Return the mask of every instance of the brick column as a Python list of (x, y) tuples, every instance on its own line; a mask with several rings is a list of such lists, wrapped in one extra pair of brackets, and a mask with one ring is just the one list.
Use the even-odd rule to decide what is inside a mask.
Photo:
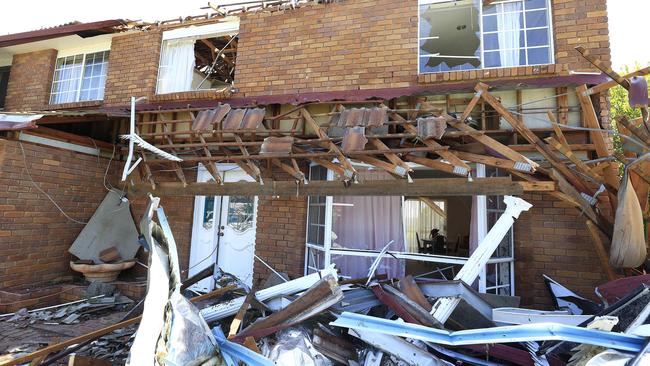
[(31, 111), (38, 110), (49, 104), (49, 100), (55, 63), (58, 51), (54, 49), (49, 49), (35, 52), (14, 55), (12, 63), (7, 92), (5, 106), (6, 110), (11, 111)]

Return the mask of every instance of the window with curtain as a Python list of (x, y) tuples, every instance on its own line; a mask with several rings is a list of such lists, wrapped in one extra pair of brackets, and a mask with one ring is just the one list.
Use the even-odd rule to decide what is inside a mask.
[(99, 100), (103, 100), (107, 73), (109, 51), (85, 54), (81, 54), (58, 58), (56, 62), (50, 98), (50, 104), (72, 103), (73, 102)]
[(426, 73), (491, 68), (549, 64), (553, 62), (552, 31), (550, 17), (550, 0), (518, 0), (496, 1), (484, 7), (481, 0), (420, 0), (419, 31), (420, 46), (419, 51), (419, 73)]
[(188, 91), (192, 89), (192, 85), (195, 66), (195, 39), (190, 38), (184, 39), (173, 39), (163, 41), (157, 84), (157, 93), (159, 94)]

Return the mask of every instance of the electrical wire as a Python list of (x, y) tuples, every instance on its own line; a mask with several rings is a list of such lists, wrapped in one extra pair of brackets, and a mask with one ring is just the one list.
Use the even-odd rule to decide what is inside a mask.
[(83, 221), (74, 219), (65, 212), (48, 193), (47, 193), (36, 183), (31, 174), (27, 166), (27, 162), (25, 153), (22, 142), (19, 142), (19, 147), (20, 145), (24, 165), (24, 169), (27, 175), (31, 182), (37, 190), (47, 197), (60, 212), (69, 220), (75, 223), (82, 225), (86, 225), (88, 223)]
[(110, 158), (106, 168), (105, 171), (103, 178), (103, 184), (105, 188), (109, 191), (110, 191), (114, 188), (109, 182), (108, 185), (106, 179), (112, 161), (113, 161), (115, 153), (116, 147), (114, 143), (112, 153), (111, 158)]

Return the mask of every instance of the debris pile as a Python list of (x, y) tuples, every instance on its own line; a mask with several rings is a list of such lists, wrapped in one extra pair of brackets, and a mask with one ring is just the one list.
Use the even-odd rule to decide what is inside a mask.
[[(599, 365), (610, 361), (639, 365), (650, 360), (650, 279), (646, 276), (630, 277), (600, 286), (596, 292), (604, 300), (598, 304), (572, 291), (550, 278), (544, 278), (557, 307), (557, 311), (543, 311), (520, 308), (516, 297), (479, 294), (472, 286), (478, 270), (492, 256), (497, 244), (502, 240), (520, 213), (531, 206), (519, 198), (505, 197), (507, 209), (452, 281), (420, 280), (412, 277), (390, 278), (375, 272), (387, 251), (376, 257), (367, 278), (340, 282), (334, 265), (315, 273), (262, 289), (231, 285), (188, 300), (180, 291), (201, 278), (188, 278), (185, 286), (181, 284), (175, 240), (158, 199), (152, 197), (139, 226), (150, 248), (149, 285), (141, 316), (132, 311), (118, 324), (5, 361), (2, 365), (21, 365), (45, 355), (50, 362), (68, 355), (135, 365), (349, 365), (445, 365), (461, 364), (482, 365)], [(10, 319), (65, 319), (103, 305), (107, 297), (100, 295), (92, 304), (88, 301), (45, 311), (20, 311)], [(202, 271), (202, 277), (221, 271)], [(152, 220), (157, 213), (158, 223)]]

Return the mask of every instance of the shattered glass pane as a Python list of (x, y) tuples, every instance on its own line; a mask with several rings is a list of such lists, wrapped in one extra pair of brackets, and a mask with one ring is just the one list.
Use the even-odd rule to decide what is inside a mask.
[(458, 1), (424, 5), (420, 5), (420, 72), (436, 72), (450, 70), (467, 70), (481, 67), (480, 46), (481, 31), (480, 26), (480, 0), (462, 0)]

